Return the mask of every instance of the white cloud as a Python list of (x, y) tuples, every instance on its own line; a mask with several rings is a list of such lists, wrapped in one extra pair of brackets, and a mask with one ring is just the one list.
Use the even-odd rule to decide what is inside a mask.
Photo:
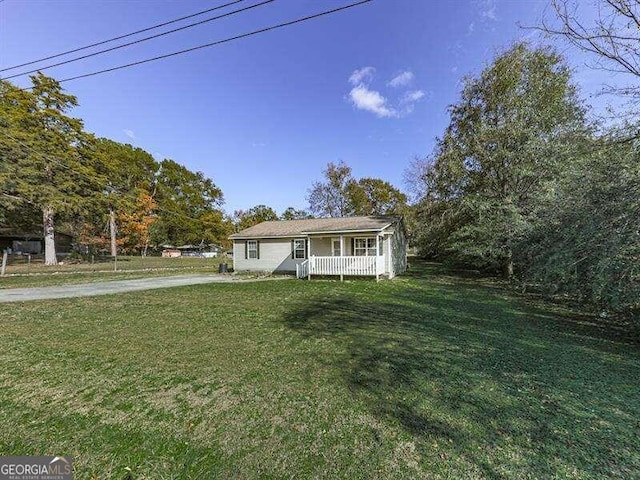
[(368, 89), (365, 85), (360, 84), (352, 89), (349, 94), (350, 99), (356, 108), (374, 113), (375, 114), (380, 117), (393, 117), (397, 116), (397, 112), (392, 108), (388, 106), (386, 98), (376, 91)]
[(388, 85), (395, 88), (398, 87), (405, 86), (412, 82), (414, 78), (413, 72), (409, 71), (405, 71), (392, 78), (388, 83)]
[(486, 0), (480, 3), (480, 14), (481, 18), (488, 20), (495, 21), (497, 20), (496, 9), (496, 5), (494, 0)]
[(421, 90), (417, 90), (413, 91), (410, 91), (406, 92), (402, 99), (403, 102), (408, 103), (413, 103), (418, 101), (424, 97), (425, 97), (425, 92)]
[(401, 111), (402, 115), (407, 115), (413, 112), (415, 108), (416, 103), (427, 96), (427, 95), (432, 96), (432, 92), (430, 91), (427, 93), (422, 90), (416, 90), (412, 91), (407, 91), (400, 100)]
[(125, 135), (132, 139), (134, 139), (136, 138), (135, 134), (132, 130), (126, 129), (124, 131)]
[(358, 85), (364, 82), (370, 81), (372, 77), (375, 72), (375, 67), (368, 66), (354, 71), (349, 78), (349, 82), (353, 85)]
[[(349, 100), (355, 108), (372, 113), (381, 118), (400, 118), (411, 113), (414, 109), (417, 102), (433, 93), (417, 89), (411, 90), (404, 88), (398, 95), (394, 95), (391, 102), (379, 91), (370, 86), (376, 71), (374, 67), (369, 66), (355, 70), (347, 80), (353, 85), (348, 95)], [(406, 70), (399, 73), (385, 84), (388, 88), (397, 88), (406, 87), (414, 81), (415, 77), (412, 71)]]

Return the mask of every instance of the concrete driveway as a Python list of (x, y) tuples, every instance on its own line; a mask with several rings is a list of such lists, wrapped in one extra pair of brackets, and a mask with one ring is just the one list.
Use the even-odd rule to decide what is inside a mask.
[(0, 303), (82, 297), (164, 288), (199, 284), (241, 282), (247, 280), (234, 280), (231, 276), (217, 275), (181, 275), (183, 276), (160, 277), (126, 280), (98, 282), (86, 284), (42, 287), (6, 289), (0, 289)]

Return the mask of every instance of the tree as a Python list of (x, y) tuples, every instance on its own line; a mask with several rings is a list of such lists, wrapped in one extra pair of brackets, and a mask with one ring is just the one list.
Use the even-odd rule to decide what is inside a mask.
[[(560, 38), (590, 56), (593, 60), (589, 65), (593, 68), (615, 73), (621, 73), (632, 81), (626, 84), (608, 84), (603, 86), (601, 93), (613, 96), (627, 101), (611, 112), (610, 118), (604, 120), (608, 125), (618, 121), (616, 141), (627, 141), (640, 137), (637, 121), (638, 108), (640, 104), (640, 3), (636, 0), (610, 0), (587, 2), (579, 2), (575, 0), (552, 0), (551, 4), (555, 19), (543, 19), (541, 26), (532, 28), (543, 31), (549, 36)], [(625, 137), (617, 138), (622, 131), (626, 131)], [(583, 10), (587, 7), (592, 7), (587, 11)]]
[(329, 163), (323, 173), (326, 182), (314, 182), (309, 192), (308, 199), (311, 211), (317, 216), (340, 217), (355, 215), (379, 215), (402, 214), (407, 204), (407, 197), (388, 182), (375, 178), (362, 178), (358, 180), (352, 177), (351, 168), (341, 161), (339, 164)]
[(357, 182), (353, 182), (348, 186), (347, 191), (348, 202), (350, 206), (350, 210), (356, 215), (382, 215), (403, 214), (407, 205), (407, 197), (388, 182), (377, 178), (361, 178)]
[(21, 90), (7, 82), (0, 80), (0, 124), (2, 132), (0, 136), (0, 189), (3, 193), (3, 203), (11, 202), (11, 208), (24, 208), (27, 204), (41, 211), (45, 242), (45, 265), (56, 265), (55, 238), (55, 223), (56, 217), (81, 211), (89, 192), (96, 188), (95, 171), (90, 159), (81, 154), (83, 145), (90, 139), (83, 130), (82, 120), (66, 116), (68, 111), (78, 105), (75, 97), (65, 93), (57, 81), (41, 74), (31, 76), (32, 91)]
[(125, 253), (143, 252), (143, 256), (150, 242), (151, 225), (158, 219), (154, 212), (157, 205), (153, 198), (145, 191), (140, 188), (137, 192), (137, 197), (133, 208), (128, 208), (119, 213), (118, 219), (120, 239), (119, 243)]
[(272, 208), (265, 205), (257, 205), (246, 211), (240, 210), (234, 212), (236, 231), (242, 230), (266, 221), (274, 221), (279, 219), (277, 213)]
[(311, 214), (305, 210), (298, 210), (293, 207), (288, 207), (282, 214), (280, 218), (283, 220), (290, 220), (305, 219), (314, 218)]
[(569, 294), (579, 299), (583, 304), (595, 306), (602, 312), (615, 312), (640, 320), (640, 151), (632, 143), (615, 141), (622, 133), (613, 130), (607, 139), (594, 138), (583, 142), (580, 154), (557, 183), (554, 194), (540, 214), (540, 222), (531, 236), (517, 247), (528, 260), (525, 273), (528, 281), (542, 286), (545, 292)]
[(427, 226), (434, 220), (433, 213), (437, 213), (441, 219), (438, 223), (451, 230), (437, 237), (443, 239), (445, 252), (466, 264), (487, 268), (502, 268), (506, 277), (512, 277), (514, 269), (513, 246), (529, 232), (535, 222), (538, 200), (552, 191), (554, 180), (563, 169), (570, 155), (565, 146), (584, 131), (584, 110), (570, 81), (570, 72), (560, 56), (548, 48), (531, 48), (521, 42), (502, 53), (476, 78), (466, 78), (460, 101), (450, 108), (451, 120), (424, 174), (423, 216), (419, 222)]
[(640, 84), (636, 83), (640, 75), (640, 4), (635, 0), (602, 0), (592, 4), (595, 8), (595, 18), (586, 21), (581, 17), (579, 2), (571, 0), (552, 0), (551, 5), (557, 21), (551, 22), (544, 20), (541, 27), (536, 27), (550, 35), (560, 37), (581, 50), (593, 55), (595, 60), (594, 67), (608, 71), (619, 72), (632, 75), (636, 80), (635, 85), (622, 88), (609, 88), (608, 92), (631, 96), (637, 102), (640, 98)]
[[(222, 191), (208, 178), (202, 172), (192, 172), (185, 167), (172, 160), (166, 159), (160, 163), (151, 195), (157, 204), (157, 210), (161, 215), (153, 226), (152, 231), (152, 237), (156, 244), (171, 244), (176, 245), (192, 243), (202, 243), (206, 231), (213, 231), (215, 226), (210, 223), (215, 219), (223, 224), (224, 220), (220, 207), (223, 203)], [(207, 219), (206, 226), (202, 219)]]
[(310, 209), (313, 214), (320, 217), (343, 217), (352, 214), (349, 207), (348, 192), (349, 186), (354, 182), (351, 168), (347, 166), (344, 162), (341, 161), (337, 164), (329, 163), (323, 172), (326, 182), (314, 182), (308, 193), (308, 200)]

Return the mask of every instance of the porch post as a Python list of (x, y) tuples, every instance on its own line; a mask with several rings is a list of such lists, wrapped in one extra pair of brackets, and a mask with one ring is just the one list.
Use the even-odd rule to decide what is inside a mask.
[(311, 278), (311, 238), (309, 235), (307, 238), (307, 248), (308, 252), (307, 259), (308, 279), (309, 281)]
[(376, 248), (375, 257), (376, 261), (375, 263), (376, 281), (380, 280), (379, 279), (378, 268), (379, 246), (379, 243), (380, 235), (378, 234), (376, 234)]
[(390, 279), (394, 277), (394, 269), (392, 253), (392, 249), (391, 244), (392, 240), (392, 236), (388, 236), (388, 253), (389, 277)]
[(344, 236), (340, 234), (340, 261), (339, 259), (340, 265), (340, 281), (344, 281), (344, 268), (345, 262), (343, 258), (344, 256)]

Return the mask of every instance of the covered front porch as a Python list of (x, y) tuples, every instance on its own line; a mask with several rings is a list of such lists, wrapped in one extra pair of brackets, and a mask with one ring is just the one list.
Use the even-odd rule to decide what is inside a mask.
[[(377, 232), (359, 232), (355, 233), (327, 236), (309, 235), (304, 239), (305, 259), (296, 265), (296, 274), (298, 278), (311, 279), (313, 275), (330, 276), (340, 276), (341, 280), (346, 276), (375, 276), (377, 280), (388, 271), (386, 267), (387, 257), (386, 252), (389, 246), (389, 242), (385, 240), (385, 235)], [(302, 247), (302, 242), (294, 240), (294, 256), (297, 248)]]

